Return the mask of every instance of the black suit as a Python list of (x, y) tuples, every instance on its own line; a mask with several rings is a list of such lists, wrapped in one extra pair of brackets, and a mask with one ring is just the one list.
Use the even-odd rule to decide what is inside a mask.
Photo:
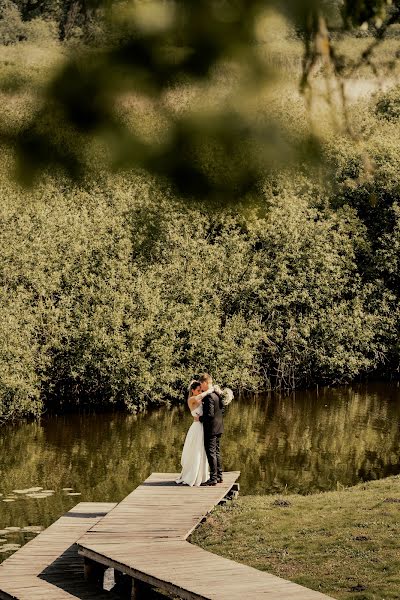
[(223, 406), (219, 396), (214, 391), (205, 397), (203, 403), (203, 416), (199, 418), (204, 427), (204, 440), (205, 448), (210, 468), (210, 480), (216, 482), (218, 478), (222, 478), (222, 470), (220, 452), (220, 437), (224, 431), (223, 414)]

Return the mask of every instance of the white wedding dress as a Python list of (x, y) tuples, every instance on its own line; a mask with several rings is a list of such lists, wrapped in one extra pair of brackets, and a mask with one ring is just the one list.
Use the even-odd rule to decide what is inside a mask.
[[(182, 453), (181, 461), (182, 471), (175, 483), (183, 483), (190, 486), (199, 486), (209, 479), (209, 466), (204, 446), (204, 431), (202, 422), (193, 421), (187, 433)], [(203, 413), (203, 407), (201, 405), (191, 412), (192, 416), (201, 416)]]

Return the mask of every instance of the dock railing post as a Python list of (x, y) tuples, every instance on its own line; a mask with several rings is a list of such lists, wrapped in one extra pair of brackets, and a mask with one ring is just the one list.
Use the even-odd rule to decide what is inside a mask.
[(131, 600), (145, 600), (148, 596), (145, 591), (149, 591), (149, 587), (143, 582), (137, 579), (132, 578), (131, 596)]
[(148, 597), (149, 586), (145, 583), (140, 580), (119, 571), (115, 570), (114, 573), (114, 577), (116, 585), (116, 588), (121, 597), (126, 598), (126, 600), (146, 600)]
[(103, 589), (104, 575), (106, 568), (105, 566), (92, 560), (91, 558), (84, 557), (84, 577), (86, 581), (94, 584), (102, 589)]

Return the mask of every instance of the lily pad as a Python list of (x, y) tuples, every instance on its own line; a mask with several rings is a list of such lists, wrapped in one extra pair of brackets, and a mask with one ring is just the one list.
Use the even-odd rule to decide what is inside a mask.
[(71, 496), (79, 496), (82, 494), (78, 492), (70, 492), (66, 495)]
[(35, 533), (41, 533), (39, 532), (43, 531), (43, 526), (38, 526), (32, 525), (34, 526), (26, 526), (22, 528), (23, 533), (24, 532)]
[(5, 528), (6, 531), (10, 533), (11, 532), (16, 532), (21, 530), (21, 527), (15, 526), (9, 526)]
[(33, 493), (38, 492), (44, 488), (42, 487), (32, 487), (27, 489), (26, 488), (25, 493)]
[(61, 489), (64, 491), (71, 491), (75, 488), (69, 487), (65, 487)]
[(13, 502), (16, 500), (14, 498), (6, 498), (1, 501), (6, 502), (8, 502), (6, 503)]
[(19, 544), (6, 544), (0, 547), (0, 552), (9, 552), (17, 550), (22, 546)]
[(35, 498), (37, 499), (42, 498), (46, 498), (53, 495), (52, 493), (46, 493), (39, 492), (35, 493), (31, 493), (27, 494), (27, 497), (31, 498)]

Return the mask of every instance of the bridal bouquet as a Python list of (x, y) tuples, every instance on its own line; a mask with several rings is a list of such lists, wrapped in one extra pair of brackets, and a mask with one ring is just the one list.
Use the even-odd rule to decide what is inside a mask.
[(234, 396), (233, 392), (230, 388), (226, 387), (222, 389), (219, 385), (214, 385), (214, 390), (221, 399), (222, 404), (223, 406), (227, 406), (231, 403), (234, 398)]

